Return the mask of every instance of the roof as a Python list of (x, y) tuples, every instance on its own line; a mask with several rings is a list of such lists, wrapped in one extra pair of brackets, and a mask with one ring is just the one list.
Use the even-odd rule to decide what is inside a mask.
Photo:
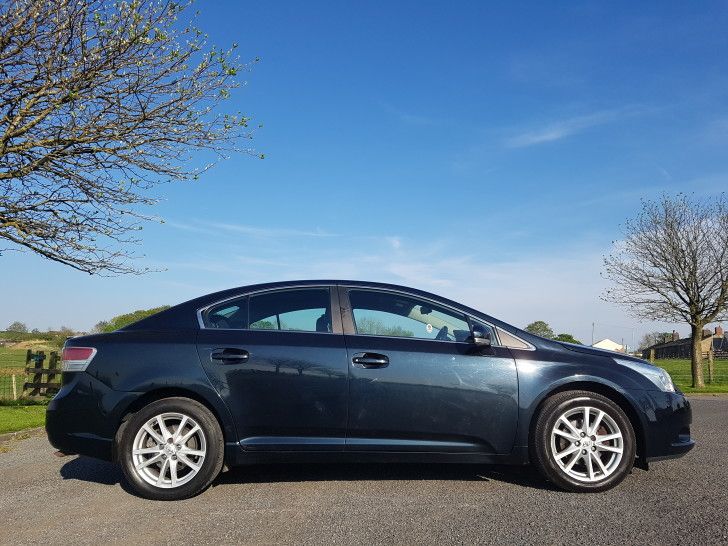
[[(658, 349), (688, 345), (692, 343), (692, 339), (688, 337), (661, 343), (655, 344), (643, 350)], [(714, 335), (702, 339), (703, 341), (712, 338), (713, 349), (717, 351), (724, 350), (728, 350), (728, 333), (721, 337), (717, 337)]]
[(237, 287), (201, 296), (174, 306), (166, 310), (124, 327), (123, 330), (160, 329), (164, 330), (173, 329), (193, 329), (198, 327), (196, 314), (196, 310), (216, 302), (241, 295), (278, 288), (317, 285), (337, 285), (385, 289), (404, 292), (414, 296), (418, 296), (433, 300), (449, 306), (457, 308), (489, 322), (521, 337), (527, 337), (530, 342), (532, 336), (515, 327), (473, 308), (463, 304), (435, 294), (409, 287), (386, 283), (352, 280), (314, 279), (310, 280), (301, 280), (283, 281)]
[(611, 350), (619, 349), (620, 350), (624, 349), (623, 345), (616, 342), (608, 338), (605, 338), (593, 344), (592, 343), (592, 347), (603, 348)]

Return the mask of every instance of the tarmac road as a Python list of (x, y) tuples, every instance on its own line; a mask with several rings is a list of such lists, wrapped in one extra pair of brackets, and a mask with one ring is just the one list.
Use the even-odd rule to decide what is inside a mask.
[(288, 465), (239, 468), (221, 475), (212, 488), (195, 499), (169, 503), (142, 500), (126, 492), (121, 472), (115, 465), (82, 457), (56, 458), (44, 435), (4, 443), (0, 455), (0, 544), (125, 542), (150, 544), (167, 543), (483, 543), (514, 544), (532, 543), (611, 544), (701, 544), (728, 543), (728, 397), (692, 397), (694, 412), (693, 434), (699, 445), (683, 459), (653, 464), (649, 472), (636, 469), (617, 489), (602, 494), (584, 495), (555, 491), (529, 468), (447, 465)]

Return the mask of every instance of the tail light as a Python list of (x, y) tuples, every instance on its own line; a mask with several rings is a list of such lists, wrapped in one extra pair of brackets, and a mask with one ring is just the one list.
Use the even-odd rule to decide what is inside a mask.
[(64, 347), (62, 354), (62, 372), (81, 372), (85, 370), (96, 354), (97, 350), (91, 347)]

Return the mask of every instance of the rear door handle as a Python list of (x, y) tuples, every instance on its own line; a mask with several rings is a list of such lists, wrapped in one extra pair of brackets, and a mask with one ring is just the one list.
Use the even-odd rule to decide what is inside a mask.
[(363, 368), (380, 368), (387, 367), (389, 363), (389, 359), (386, 355), (375, 353), (361, 352), (363, 353), (355, 353), (352, 358), (352, 362), (355, 366)]
[(226, 348), (224, 349), (216, 349), (211, 354), (211, 359), (218, 361), (223, 364), (234, 364), (247, 362), (249, 358), (249, 352), (242, 349)]

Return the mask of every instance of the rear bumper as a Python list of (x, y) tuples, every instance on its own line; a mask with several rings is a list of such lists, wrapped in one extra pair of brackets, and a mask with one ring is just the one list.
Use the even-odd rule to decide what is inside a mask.
[(686, 454), (696, 445), (691, 436), (692, 409), (689, 400), (681, 393), (670, 393), (655, 391), (645, 391), (641, 401), (644, 413), (647, 422), (644, 428), (645, 451), (644, 458), (645, 462), (651, 462), (680, 457)]
[(46, 413), (46, 430), (51, 446), (67, 454), (79, 454), (107, 460), (113, 459), (113, 447), (118, 417), (113, 414), (114, 409), (125, 406), (123, 399), (137, 394), (114, 391), (88, 374), (82, 373), (65, 374), (63, 386), (49, 404)]

